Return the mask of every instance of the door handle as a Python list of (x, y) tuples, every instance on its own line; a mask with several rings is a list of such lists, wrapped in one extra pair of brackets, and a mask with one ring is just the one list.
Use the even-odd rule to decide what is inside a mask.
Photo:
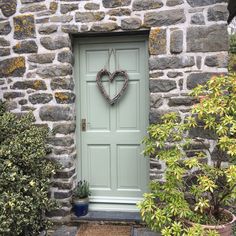
[(81, 122), (81, 129), (84, 133), (86, 130), (86, 119), (82, 119)]

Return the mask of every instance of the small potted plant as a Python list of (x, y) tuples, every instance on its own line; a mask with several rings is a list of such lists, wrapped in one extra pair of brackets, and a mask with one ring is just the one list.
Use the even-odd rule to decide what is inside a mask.
[(85, 180), (81, 181), (78, 182), (77, 185), (73, 191), (72, 200), (73, 198), (73, 208), (74, 212), (77, 217), (84, 216), (88, 213), (89, 199), (89, 197), (91, 194), (89, 187), (89, 183)]
[[(235, 217), (228, 209), (235, 203), (236, 195), (236, 86), (236, 75), (220, 76), (212, 78), (207, 84), (198, 86), (191, 94), (199, 101), (192, 109), (188, 117), (181, 121), (180, 117), (175, 113), (170, 113), (163, 116), (162, 123), (151, 125), (148, 130), (149, 136), (144, 139), (145, 146), (144, 153), (147, 156), (154, 157), (162, 161), (166, 166), (164, 177), (162, 182), (154, 181), (150, 183), (151, 189), (150, 193), (145, 193), (143, 201), (139, 203), (142, 218), (153, 231), (161, 231), (162, 235), (167, 236), (177, 235), (186, 236), (211, 236), (215, 235), (228, 236), (233, 236), (232, 225), (235, 221)], [(200, 137), (203, 133), (209, 137)]]

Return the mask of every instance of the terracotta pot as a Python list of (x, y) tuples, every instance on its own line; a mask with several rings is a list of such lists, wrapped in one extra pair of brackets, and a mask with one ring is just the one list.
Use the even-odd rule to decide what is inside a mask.
[[(236, 220), (235, 214), (234, 216), (230, 211), (224, 209), (223, 212), (231, 217), (232, 220), (228, 223), (221, 225), (201, 225), (204, 229), (209, 230), (214, 230), (219, 233), (220, 236), (233, 236), (233, 232), (232, 228), (233, 224)], [(186, 221), (187, 224), (191, 226), (193, 226), (196, 224), (189, 221)]]

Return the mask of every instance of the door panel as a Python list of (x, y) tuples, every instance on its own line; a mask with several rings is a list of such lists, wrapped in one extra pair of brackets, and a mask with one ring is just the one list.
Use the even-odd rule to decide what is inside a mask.
[[(149, 106), (148, 99), (149, 95), (148, 86), (147, 61), (147, 51), (145, 39), (136, 37), (129, 37), (129, 40), (123, 38), (121, 41), (114, 39), (104, 39), (104, 41), (88, 40), (78, 42), (78, 55), (76, 66), (79, 66), (79, 80), (78, 93), (80, 94), (79, 109), (79, 113), (80, 119), (86, 119), (87, 124), (87, 128), (85, 132), (80, 131), (79, 138), (81, 144), (80, 151), (81, 178), (89, 181), (92, 192), (91, 201), (99, 204), (99, 202), (117, 204), (134, 204), (141, 198), (143, 193), (147, 190), (148, 175), (149, 169), (147, 159), (143, 158), (141, 154), (142, 148), (140, 144), (143, 137), (146, 133), (146, 129), (148, 125), (148, 118)], [(105, 67), (112, 73), (119, 69), (127, 71), (129, 78), (128, 88), (117, 104), (110, 105), (102, 95), (99, 90), (96, 83), (96, 74)], [(106, 77), (102, 79), (103, 85), (110, 96), (114, 96), (119, 92), (123, 85), (123, 78), (117, 77), (111, 84)], [(77, 127), (81, 127), (79, 123)]]
[[(117, 131), (125, 130), (129, 131), (140, 130), (140, 124), (139, 120), (140, 116), (139, 117), (140, 112), (139, 105), (139, 96), (140, 98), (139, 89), (139, 81), (130, 81), (128, 86), (128, 90), (126, 94), (125, 95), (125, 102), (122, 103), (122, 105), (117, 104)], [(118, 83), (118, 87), (117, 92), (120, 91), (120, 87), (121, 89), (123, 83)], [(128, 112), (129, 116), (124, 116), (124, 114), (127, 114)]]
[[(110, 157), (111, 159), (110, 146), (111, 145), (88, 145), (88, 161), (89, 165), (87, 167), (87, 171), (85, 170), (87, 173), (88, 171), (89, 179), (91, 184), (91, 188), (93, 189), (97, 189), (110, 190), (111, 188), (111, 181), (110, 183), (111, 177), (111, 167), (110, 169), (111, 162)], [(97, 171), (98, 166), (99, 166), (102, 165), (103, 167), (103, 171), (101, 172)]]
[[(125, 70), (129, 73), (139, 73), (139, 66), (140, 58), (139, 53), (140, 55), (140, 50), (138, 49), (125, 49), (127, 50), (121, 49), (117, 49), (116, 52), (116, 68), (118, 69)], [(129, 60), (132, 58), (134, 60)]]
[[(117, 179), (117, 183), (118, 191), (128, 191), (132, 190), (134, 191), (141, 192), (140, 186), (141, 186), (139, 171), (140, 167), (140, 161), (136, 158), (140, 156), (140, 146), (138, 145), (117, 145), (117, 166), (118, 170)], [(130, 170), (132, 166), (133, 171), (130, 171)]]
[[(87, 102), (88, 100), (87, 107), (87, 116), (86, 116), (89, 123), (87, 126), (87, 130), (89, 131), (102, 130), (106, 131), (105, 130), (109, 131), (110, 129), (110, 117), (109, 106), (104, 106), (104, 98), (96, 91), (98, 90), (96, 82), (88, 82), (86, 86), (87, 86)], [(109, 86), (108, 82), (104, 83), (104, 87), (109, 91)]]

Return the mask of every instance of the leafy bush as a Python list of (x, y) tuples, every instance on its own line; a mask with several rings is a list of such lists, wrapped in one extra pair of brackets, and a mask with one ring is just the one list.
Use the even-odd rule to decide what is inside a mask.
[(45, 158), (48, 151), (46, 143), (46, 139), (48, 135), (48, 129), (41, 127), (37, 127), (33, 124), (34, 118), (30, 112), (20, 118), (13, 114), (5, 111), (3, 107), (3, 103), (0, 103), (0, 235), (9, 236), (26, 236), (37, 235), (41, 230), (46, 228), (49, 223), (44, 214), (55, 207), (55, 202), (48, 197), (48, 192), (50, 183), (50, 179), (56, 168), (57, 165)]
[(91, 193), (89, 187), (89, 183), (87, 181), (83, 180), (82, 182), (82, 180), (78, 182), (77, 185), (73, 191), (73, 197), (74, 199), (78, 198), (81, 199), (86, 198), (91, 195)]
[(230, 34), (230, 47), (229, 52), (232, 53), (236, 53), (236, 34), (232, 34), (231, 36)]
[(234, 72), (236, 72), (236, 34), (232, 34), (234, 35), (230, 35), (230, 44), (229, 55), (229, 59), (228, 70), (233, 73)]
[(234, 72), (236, 72), (236, 54), (230, 53), (229, 56), (228, 70), (233, 73)]
[[(151, 125), (148, 130), (149, 136), (144, 139), (145, 146), (144, 155), (154, 157), (165, 162), (167, 167), (165, 173), (165, 181), (161, 183), (156, 181), (151, 182), (151, 192), (144, 195), (144, 199), (139, 205), (143, 219), (152, 230), (161, 231), (163, 235), (204, 235), (199, 228), (188, 228), (186, 225), (186, 219), (198, 224), (207, 224), (218, 225), (229, 221), (231, 219), (221, 209), (231, 205), (236, 198), (236, 165), (234, 165), (236, 158), (236, 75), (229, 75), (231, 76), (214, 77), (204, 86), (200, 85), (193, 91), (192, 95), (199, 99), (199, 103), (193, 107), (190, 116), (186, 118), (184, 122), (181, 122), (177, 114), (171, 113), (163, 116), (163, 122), (160, 124)], [(214, 151), (210, 149), (206, 140), (198, 138), (189, 138), (188, 132), (195, 127), (201, 127), (211, 132), (212, 136), (212, 142), (217, 143)], [(193, 146), (196, 142), (204, 147), (205, 151), (193, 151)], [(205, 235), (217, 235), (216, 232), (210, 231)], [(229, 165), (225, 165), (226, 158), (230, 162)], [(214, 155), (210, 162), (207, 160)]]

